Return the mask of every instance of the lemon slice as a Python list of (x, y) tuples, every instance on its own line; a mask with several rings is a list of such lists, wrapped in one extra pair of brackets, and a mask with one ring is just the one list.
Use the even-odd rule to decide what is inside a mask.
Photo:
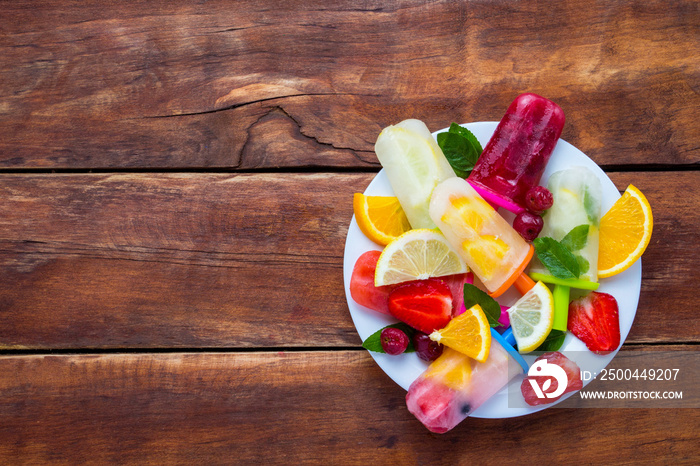
[(485, 362), (488, 357), (491, 344), (491, 337), (490, 326), (486, 317), (481, 307), (477, 304), (451, 320), (445, 328), (433, 332), (429, 335), (432, 340), (442, 344), (470, 357), (480, 362)]
[(553, 297), (551, 291), (543, 282), (539, 281), (508, 310), (512, 329), (520, 353), (527, 353), (532, 351), (542, 344), (552, 329), (554, 313)]
[(361, 231), (371, 240), (380, 245), (386, 245), (402, 234), (411, 229), (409, 222), (397, 198), (385, 196), (366, 196), (360, 193), (354, 193), (353, 208), (357, 223)]
[(455, 274), (465, 273), (469, 270), (464, 262), (449, 244), (443, 235), (435, 230), (418, 229), (406, 232), (388, 244), (379, 257), (375, 272), (375, 286), (380, 286)]
[(605, 278), (618, 274), (630, 267), (642, 255), (649, 243), (653, 228), (653, 218), (650, 205), (644, 195), (634, 185), (629, 185), (623, 194), (600, 220), (599, 240), (598, 277)]

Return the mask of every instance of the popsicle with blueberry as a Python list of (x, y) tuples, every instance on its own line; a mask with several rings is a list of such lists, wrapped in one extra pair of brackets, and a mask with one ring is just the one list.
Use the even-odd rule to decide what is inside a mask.
[(526, 209), (526, 195), (533, 187), (537, 186), (553, 151), (560, 137), (565, 121), (564, 113), (558, 105), (548, 99), (532, 93), (526, 93), (520, 95), (511, 103), (470, 174), (468, 180), (481, 196), (490, 203), (518, 214)]
[(576, 166), (552, 174), (548, 182), (548, 188), (554, 199), (553, 206), (543, 215), (544, 223), (540, 238), (552, 238), (559, 242), (574, 255), (578, 276), (569, 270), (560, 270), (559, 276), (548, 270), (540, 260), (533, 260), (529, 272), (530, 278), (554, 285), (553, 293), (554, 303), (554, 329), (566, 331), (570, 288), (589, 290), (595, 290), (599, 287), (597, 273), (599, 233), (601, 210), (602, 189), (600, 180), (589, 168)]
[(407, 407), (412, 414), (432, 432), (443, 433), (452, 429), (510, 382), (515, 376), (528, 371), (528, 365), (520, 355), (513, 349), (514, 339), (509, 343), (496, 331), (491, 329), (492, 339), (488, 358), (482, 363), (446, 346), (441, 355), (410, 385), (406, 398)]

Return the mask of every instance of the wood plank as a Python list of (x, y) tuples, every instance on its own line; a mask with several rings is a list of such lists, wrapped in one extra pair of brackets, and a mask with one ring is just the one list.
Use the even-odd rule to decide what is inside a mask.
[(700, 133), (694, 117), (699, 104), (700, 73), (695, 61), (700, 52), (697, 34), (700, 10), (695, 1), (605, 2), (592, 9), (586, 0), (550, 2), (403, 2), (391, 7), (372, 0), (355, 9), (336, 1), (244, 2), (209, 1), (203, 4), (181, 1), (132, 2), (116, 5), (105, 1), (67, 2), (54, 0), (40, 3), (21, 1), (4, 4), (0, 29), (0, 168), (227, 167), (233, 170), (286, 167), (377, 167), (373, 144), (381, 128), (409, 117), (423, 119), (433, 131), (455, 122), (498, 120), (517, 93), (533, 90), (559, 103), (568, 115), (563, 137), (604, 165), (647, 164), (697, 164)]
[[(343, 247), (352, 213), (351, 193), (364, 190), (373, 174), (183, 175), (120, 174), (116, 175), (0, 175), (0, 255), (0, 345), (5, 348), (289, 347), (358, 345), (360, 341), (348, 313), (342, 278)], [(697, 342), (700, 331), (694, 309), (699, 275), (696, 256), (685, 252), (684, 246), (699, 244), (698, 191), (686, 188), (700, 184), (700, 172), (610, 174), (621, 191), (631, 182), (647, 194), (655, 215), (655, 231), (644, 258), (642, 290), (637, 315), (627, 342)]]
[(610, 178), (622, 193), (631, 183), (643, 192), (651, 205), (654, 219), (654, 227), (650, 243), (642, 258), (642, 285), (639, 305), (634, 323), (627, 342), (651, 342), (660, 339), (674, 341), (674, 333), (687, 335), (688, 339), (682, 337), (678, 341), (699, 341), (700, 323), (693, 312), (681, 311), (676, 305), (698, 309), (694, 303), (700, 272), (698, 257), (689, 249), (700, 244), (700, 215), (697, 210), (700, 200), (697, 190), (690, 187), (700, 184), (700, 172), (636, 173), (610, 173)]
[(5, 347), (189, 347), (343, 345), (360, 343), (349, 317), (343, 289), (342, 261), (344, 240), (352, 214), (351, 192), (369, 181), (365, 175), (350, 177), (348, 185), (337, 186), (348, 178), (327, 175), (122, 175), (45, 176), (6, 175), (0, 184), (5, 201), (0, 204), (0, 265), (6, 274), (0, 285), (0, 344)]
[(697, 448), (697, 431), (700, 426), (700, 412), (696, 409), (552, 409), (524, 417), (500, 420), (468, 419), (445, 435), (430, 434), (405, 408), (404, 391), (383, 374), (365, 351), (279, 353), (56, 355), (0, 357), (0, 461), (4, 464), (31, 463), (71, 464), (80, 463), (232, 463), (309, 464), (322, 461), (337, 464), (397, 463), (402, 464), (504, 464), (516, 456), (530, 461), (602, 463), (612, 458), (621, 463), (670, 459), (682, 464), (696, 464), (700, 459)]

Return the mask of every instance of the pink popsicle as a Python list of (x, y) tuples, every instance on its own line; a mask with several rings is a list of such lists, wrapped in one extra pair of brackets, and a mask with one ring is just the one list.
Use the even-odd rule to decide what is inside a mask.
[(486, 401), (499, 391), (516, 375), (523, 372), (521, 366), (514, 360), (497, 340), (493, 338), (488, 358), (485, 363), (480, 363), (446, 346), (442, 355), (431, 364), (428, 369), (411, 384), (406, 397), (407, 407), (412, 414), (432, 432), (443, 433), (452, 429)]
[(525, 93), (517, 97), (508, 108), (476, 164), (468, 179), (475, 189), (487, 200), (516, 213), (525, 211), (525, 196), (529, 190), (538, 183), (561, 134), (565, 121), (564, 113), (558, 105), (547, 99), (532, 93)]

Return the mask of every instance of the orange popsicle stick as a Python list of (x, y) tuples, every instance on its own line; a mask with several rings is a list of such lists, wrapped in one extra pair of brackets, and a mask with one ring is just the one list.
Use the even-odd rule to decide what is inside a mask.
[[(519, 279), (521, 275), (525, 275), (524, 270), (527, 266), (532, 258), (534, 254), (534, 248), (531, 244), (529, 250), (525, 258), (522, 263), (506, 281), (498, 289), (488, 294), (492, 297), (495, 298), (501, 295), (506, 291)], [(526, 278), (531, 281), (533, 281), (528, 277)], [(534, 281), (531, 285), (534, 286)]]
[(513, 284), (519, 292), (519, 293), (523, 295), (527, 293), (531, 289), (535, 286), (536, 282), (530, 277), (526, 273), (521, 273), (519, 277), (515, 281)]

